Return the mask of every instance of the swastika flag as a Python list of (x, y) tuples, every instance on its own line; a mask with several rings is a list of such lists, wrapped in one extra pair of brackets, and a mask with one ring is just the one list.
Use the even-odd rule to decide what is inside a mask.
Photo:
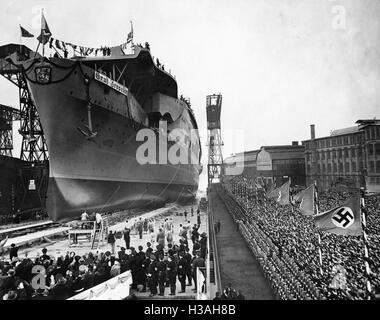
[(314, 221), (316, 226), (322, 231), (323, 231), (339, 235), (343, 235), (360, 236), (362, 233), (361, 219), (360, 212), (360, 195), (358, 194), (348, 200), (342, 205), (330, 210), (319, 214), (314, 216)]

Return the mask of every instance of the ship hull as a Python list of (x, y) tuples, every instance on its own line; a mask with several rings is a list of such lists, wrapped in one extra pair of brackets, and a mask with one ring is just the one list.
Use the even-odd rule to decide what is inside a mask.
[[(49, 153), (49, 183), (46, 202), (47, 211), (51, 219), (55, 221), (69, 220), (78, 217), (83, 210), (104, 212), (166, 203), (185, 200), (194, 197), (198, 188), (199, 164), (141, 164), (137, 156), (137, 149), (143, 145), (135, 138), (142, 125), (129, 117), (121, 101), (126, 98), (111, 90), (107, 94), (106, 98), (102, 97), (104, 90), (101, 84), (95, 83), (90, 89), (94, 97), (91, 107), (91, 115), (89, 120), (88, 103), (82, 73), (78, 71), (71, 72), (69, 76), (64, 75), (65, 70), (52, 69), (53, 75), (64, 80), (53, 84), (43, 85), (28, 80), (28, 86), (37, 108), (46, 139)], [(84, 133), (90, 122), (96, 135), (92, 138), (85, 137)], [(32, 67), (30, 77), (35, 73)]]

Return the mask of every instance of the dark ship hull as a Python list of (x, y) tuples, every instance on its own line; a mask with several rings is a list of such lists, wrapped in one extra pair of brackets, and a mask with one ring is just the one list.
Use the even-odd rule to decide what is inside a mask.
[[(175, 165), (170, 162), (152, 163), (144, 163), (146, 153), (138, 153), (145, 140), (137, 137), (143, 129), (152, 130), (157, 152), (153, 157), (159, 162), (162, 152), (167, 152), (175, 143), (169, 138), (175, 128), (187, 133), (197, 127), (194, 117), (188, 105), (176, 97), (176, 84), (173, 78), (155, 67), (149, 52), (145, 50), (138, 50), (133, 55), (117, 57), (104, 62), (105, 58), (81, 60), (55, 58), (29, 61), (24, 64), (28, 86), (36, 105), (47, 142), (50, 160), (49, 169), (49, 182), (46, 205), (49, 216), (54, 220), (68, 220), (78, 217), (83, 210), (104, 212), (144, 206), (157, 205), (184, 200), (194, 197), (197, 191), (200, 171), (201, 148), (198, 134), (190, 136), (176, 144), (179, 153), (187, 154), (187, 160)], [(105, 71), (97, 72), (96, 67), (102, 62), (113, 66), (113, 75)], [(164, 132), (158, 127), (158, 120), (168, 119), (168, 130)], [(115, 65), (119, 71), (123, 65), (129, 65), (128, 69), (115, 76)], [(160, 145), (158, 141), (168, 141), (166, 145)], [(131, 85), (122, 85), (121, 80), (126, 83)]]

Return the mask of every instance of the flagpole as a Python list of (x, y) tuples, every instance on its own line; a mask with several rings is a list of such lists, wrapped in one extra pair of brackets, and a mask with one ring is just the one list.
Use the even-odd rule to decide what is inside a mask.
[[(321, 237), (319, 229), (317, 232), (318, 244), (318, 249), (319, 261), (320, 271), (321, 275), (323, 275), (323, 271), (322, 267), (323, 265), (321, 247)], [(314, 182), (314, 202), (316, 213), (317, 214), (319, 213), (318, 196), (316, 180)]]
[(22, 35), (21, 24), (19, 24), (20, 28), (20, 53), (21, 55), (22, 47)]
[(364, 246), (364, 261), (366, 273), (367, 280), (366, 281), (366, 287), (369, 297), (370, 300), (371, 298), (372, 292), (372, 288), (370, 279), (371, 275), (371, 270), (369, 265), (369, 261), (368, 242), (367, 227), (366, 218), (365, 197), (365, 189), (361, 187), (360, 192), (361, 196), (360, 201), (360, 211), (362, 223), (363, 240)]

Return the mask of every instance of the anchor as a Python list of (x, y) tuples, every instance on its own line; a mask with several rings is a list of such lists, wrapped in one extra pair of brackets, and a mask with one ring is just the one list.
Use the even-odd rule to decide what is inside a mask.
[(87, 140), (90, 140), (97, 136), (98, 132), (94, 132), (92, 127), (91, 110), (91, 103), (89, 102), (87, 107), (88, 113), (88, 125), (85, 125), (85, 129), (83, 129), (79, 127), (77, 127), (78, 131), (83, 135), (84, 135)]

